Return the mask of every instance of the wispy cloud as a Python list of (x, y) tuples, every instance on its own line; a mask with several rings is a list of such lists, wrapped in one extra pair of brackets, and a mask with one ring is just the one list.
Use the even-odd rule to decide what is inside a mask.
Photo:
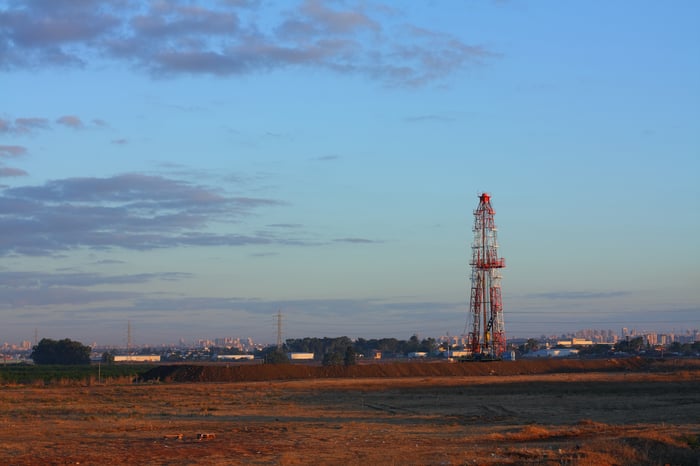
[(43, 185), (6, 188), (0, 194), (0, 228), (4, 233), (0, 239), (0, 254), (46, 255), (77, 248), (109, 249), (116, 248), (143, 250), (190, 245), (210, 246), (214, 245), (285, 244), (285, 239), (272, 236), (241, 233), (214, 234), (206, 231), (213, 223), (233, 223), (261, 208), (282, 205), (279, 200), (227, 195), (216, 189), (166, 177), (131, 173), (104, 178), (74, 178), (49, 181)]
[(0, 119), (0, 133), (23, 134), (31, 133), (36, 130), (49, 128), (49, 119), (38, 117), (27, 117), (25, 118), (17, 118), (13, 121), (10, 120)]
[(294, 66), (321, 68), (336, 72), (361, 74), (393, 85), (420, 85), (443, 78), (458, 69), (495, 55), (484, 47), (466, 43), (454, 36), (412, 25), (399, 24), (398, 15), (388, 13), (387, 7), (359, 1), (341, 2), (299, 1), (287, 10), (274, 10), (275, 5), (251, 1), (231, 1), (203, 5), (182, 1), (129, 2), (113, 0), (90, 2), (52, 2), (44, 1), (12, 3), (0, 12), (0, 51), (4, 55), (0, 67), (8, 69), (42, 66), (89, 66), (95, 59), (125, 62), (155, 75), (204, 74), (223, 76), (261, 72)]
[[(27, 150), (24, 146), (14, 145), (0, 145), (0, 160), (4, 158), (13, 158), (22, 156), (26, 154)], [(3, 166), (0, 162), (0, 178), (24, 177), (28, 175), (27, 171), (17, 168)]]
[(260, 252), (256, 253), (250, 254), (251, 257), (270, 257), (279, 255), (279, 253), (273, 252)]
[(143, 296), (141, 292), (131, 291), (107, 290), (102, 289), (98, 290), (90, 289), (97, 286), (104, 287), (140, 284), (148, 282), (182, 280), (189, 278), (191, 274), (170, 272), (160, 273), (147, 273), (116, 275), (106, 275), (91, 273), (56, 273), (34, 272), (12, 272), (2, 271), (0, 275), (0, 301), (3, 307), (21, 308), (26, 307), (67, 305), (92, 305), (120, 300), (132, 300)]
[(348, 237), (344, 238), (339, 238), (332, 240), (335, 242), (339, 242), (359, 244), (370, 244), (381, 243), (382, 241), (375, 240), (363, 238), (353, 237)]
[(8, 167), (0, 167), (0, 177), (19, 177), (28, 176), (28, 173), (24, 170), (16, 168)]
[[(0, 134), (7, 134), (19, 136), (32, 134), (41, 131), (52, 130), (52, 122), (49, 118), (41, 117), (19, 117), (14, 119), (0, 119)], [(93, 127), (105, 127), (109, 126), (106, 121), (98, 118), (90, 120), (90, 124), (85, 124), (79, 116), (75, 115), (62, 115), (54, 120), (53, 123), (67, 128), (78, 129)]]
[(367, 11), (360, 7), (355, 7), (354, 9), (336, 10), (328, 7), (329, 3), (318, 0), (306, 0), (296, 9), (287, 13), (287, 17), (276, 29), (278, 36), (288, 39), (306, 42), (311, 41), (320, 36), (341, 36), (361, 32), (369, 32), (378, 33), (382, 30), (380, 24), (369, 16)]
[(292, 228), (297, 229), (295, 228), (300, 228), (304, 225), (296, 223), (295, 223), (279, 223), (275, 224), (270, 224), (266, 225), (267, 227), (274, 228)]
[(599, 299), (614, 298), (629, 295), (629, 291), (559, 291), (555, 292), (551, 292), (531, 294), (527, 296), (534, 298), (540, 298), (558, 300), (584, 300)]
[(112, 259), (102, 259), (104, 260), (99, 260), (93, 263), (96, 265), (114, 265), (127, 263), (125, 261)]
[[(269, 322), (272, 315), (281, 310), (285, 315), (285, 332), (289, 337), (308, 336), (310, 332), (322, 331), (327, 332), (329, 328), (335, 328), (338, 336), (346, 333), (348, 327), (352, 327), (355, 335), (367, 338), (388, 336), (385, 328), (392, 328), (391, 333), (402, 335), (406, 338), (420, 330), (426, 331), (430, 335), (437, 335), (445, 331), (443, 326), (447, 323), (459, 327), (463, 326), (464, 305), (462, 302), (406, 300), (352, 299), (348, 298), (271, 300), (239, 297), (222, 298), (218, 297), (159, 297), (134, 300), (131, 311), (140, 310), (151, 313), (168, 312), (171, 319), (174, 313), (211, 312), (225, 312), (227, 316), (236, 315), (244, 326), (245, 322), (259, 328)], [(435, 317), (435, 323), (425, 324), (425, 314)]]
[(313, 158), (312, 160), (316, 161), (320, 161), (324, 162), (333, 161), (339, 160), (341, 158), (337, 155), (324, 155), (326, 156), (321, 156)]
[(81, 273), (77, 272), (65, 273), (0, 271), (0, 288), (9, 289), (33, 289), (53, 287), (87, 287), (111, 285), (138, 284), (160, 280), (165, 281), (176, 281), (191, 278), (192, 274), (188, 273), (174, 272), (128, 274), (114, 275), (107, 275), (92, 273)]
[(66, 115), (59, 117), (56, 121), (56, 123), (61, 125), (75, 129), (80, 129), (84, 127), (82, 120), (78, 117), (74, 115)]
[(27, 154), (27, 150), (24, 146), (14, 145), (0, 145), (0, 158), (5, 157), (15, 157)]

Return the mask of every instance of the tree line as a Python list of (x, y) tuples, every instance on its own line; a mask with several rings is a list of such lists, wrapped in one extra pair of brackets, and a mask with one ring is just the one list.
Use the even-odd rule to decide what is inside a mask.
[(294, 353), (313, 353), (315, 360), (320, 361), (325, 365), (351, 365), (355, 363), (358, 357), (370, 357), (376, 352), (380, 352), (386, 355), (403, 355), (415, 352), (421, 352), (430, 353), (436, 350), (438, 345), (434, 338), (419, 339), (418, 335), (413, 335), (407, 340), (401, 340), (394, 338), (368, 339), (360, 338), (354, 341), (346, 336), (332, 338), (326, 337), (322, 338), (310, 337), (294, 339), (287, 339), (283, 349), (269, 348), (264, 351), (262, 355), (265, 361), (269, 363), (282, 363), (288, 361), (287, 352)]
[(316, 338), (310, 337), (286, 340), (286, 348), (291, 352), (299, 352), (314, 353), (318, 359), (327, 353), (340, 352), (345, 352), (349, 346), (358, 354), (368, 357), (375, 351), (396, 354), (406, 354), (414, 352), (432, 352), (438, 347), (435, 338), (419, 339), (418, 335), (413, 335), (407, 340), (399, 340), (395, 338), (368, 339), (360, 338), (354, 341), (346, 336), (331, 338)]
[[(284, 348), (270, 347), (256, 354), (269, 363), (279, 363), (288, 361), (287, 352), (313, 353), (315, 360), (320, 361), (325, 365), (353, 365), (358, 357), (370, 357), (376, 352), (381, 352), (385, 356), (403, 355), (422, 352), (431, 353), (438, 349), (438, 344), (434, 338), (419, 339), (418, 335), (413, 335), (407, 341), (394, 338), (369, 339), (359, 338), (354, 341), (346, 336), (331, 338), (327, 337), (321, 338), (311, 337), (287, 339)], [(90, 364), (91, 347), (70, 339), (56, 340), (44, 338), (34, 347), (30, 357), (35, 364), (48, 365), (85, 365)], [(617, 352), (636, 353), (648, 348), (641, 336), (627, 340), (619, 341), (613, 346), (612, 350)], [(665, 350), (682, 355), (695, 354), (700, 351), (700, 342), (683, 344), (675, 342)], [(595, 345), (581, 349), (581, 355), (607, 354), (612, 349), (607, 345)], [(537, 351), (540, 343), (534, 339), (530, 339), (519, 348), (521, 352)], [(105, 353), (102, 360), (106, 363), (113, 361), (113, 354)]]
[[(433, 338), (419, 339), (417, 335), (413, 335), (407, 340), (401, 340), (394, 338), (368, 339), (358, 338), (355, 342), (346, 336), (331, 338), (327, 337), (321, 338), (310, 337), (294, 339), (287, 339), (285, 346), (282, 350), (272, 347), (265, 350), (262, 355), (267, 362), (283, 362), (287, 359), (287, 352), (314, 353), (314, 359), (321, 361), (326, 365), (349, 365), (354, 363), (358, 357), (371, 357), (375, 351), (390, 355), (405, 354), (416, 352), (424, 352), (429, 353), (437, 349), (437, 341)], [(91, 348), (79, 342), (68, 339), (58, 340), (44, 338), (34, 347), (30, 357), (35, 364), (48, 365), (82, 365), (90, 364)], [(106, 352), (103, 356), (103, 362), (109, 362), (114, 357)]]

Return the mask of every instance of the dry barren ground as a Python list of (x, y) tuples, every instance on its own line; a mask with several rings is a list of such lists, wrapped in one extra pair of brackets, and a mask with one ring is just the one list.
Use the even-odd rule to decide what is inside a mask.
[[(278, 464), (289, 465), (322, 464), (364, 465), (385, 464), (566, 464), (577, 465), (700, 464), (700, 369), (680, 367), (660, 372), (583, 372), (499, 375), (344, 378), (318, 378), (301, 380), (188, 383), (145, 383), (129, 385), (59, 386), (0, 386), (0, 464)], [(211, 438), (196, 439), (202, 432)]]

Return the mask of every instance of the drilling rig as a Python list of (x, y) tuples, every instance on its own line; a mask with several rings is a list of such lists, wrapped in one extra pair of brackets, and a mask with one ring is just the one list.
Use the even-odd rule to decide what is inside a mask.
[(465, 330), (468, 335), (467, 350), (470, 354), (470, 359), (477, 360), (496, 360), (501, 358), (506, 349), (506, 342), (500, 286), (501, 275), (499, 269), (505, 268), (505, 260), (498, 257), (497, 229), (494, 220), (495, 212), (491, 204), (491, 196), (487, 193), (482, 193), (479, 197), (479, 204), (474, 213), (474, 238), (472, 243), (470, 308)]

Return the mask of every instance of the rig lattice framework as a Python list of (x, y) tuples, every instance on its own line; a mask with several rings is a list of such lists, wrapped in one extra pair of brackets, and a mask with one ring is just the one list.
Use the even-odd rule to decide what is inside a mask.
[(491, 205), (491, 196), (487, 193), (482, 193), (479, 197), (479, 204), (474, 213), (474, 239), (472, 244), (470, 309), (467, 321), (468, 339), (468, 348), (475, 358), (500, 358), (506, 349), (506, 342), (500, 284), (501, 277), (499, 269), (505, 268), (505, 260), (498, 257), (497, 229), (494, 220), (495, 212)]

